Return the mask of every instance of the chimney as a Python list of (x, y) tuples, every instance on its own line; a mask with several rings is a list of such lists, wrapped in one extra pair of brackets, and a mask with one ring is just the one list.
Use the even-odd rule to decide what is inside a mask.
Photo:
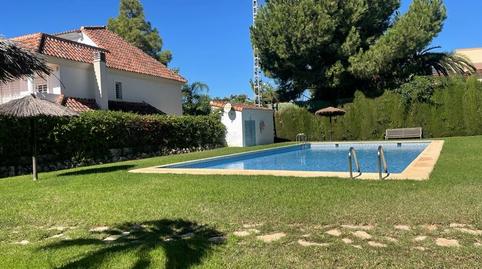
[(108, 84), (106, 62), (105, 52), (97, 51), (94, 54), (94, 59), (93, 63), (96, 80), (95, 98), (96, 102), (100, 109), (104, 110), (108, 110)]

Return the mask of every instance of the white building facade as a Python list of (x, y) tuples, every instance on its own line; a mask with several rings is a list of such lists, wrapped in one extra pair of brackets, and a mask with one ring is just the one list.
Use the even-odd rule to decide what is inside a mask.
[(141, 104), (170, 115), (182, 115), (182, 85), (186, 82), (184, 78), (169, 69), (158, 61), (129, 44), (115, 34), (102, 27), (84, 27), (79, 30), (55, 35), (39, 34), (24, 36), (12, 39), (21, 46), (36, 53), (47, 62), (52, 71), (50, 75), (27, 78), (0, 85), (0, 103), (5, 103), (32, 93), (39, 93), (48, 95), (53, 99), (57, 98), (60, 102), (67, 98), (94, 105), (93, 109), (109, 109), (109, 105), (115, 103), (117, 107), (127, 104)]
[(239, 104), (228, 104), (227, 102), (213, 101), (211, 104), (212, 108), (222, 114), (220, 119), (226, 128), (226, 142), (229, 147), (246, 147), (258, 145), (270, 144), (274, 143), (274, 111), (271, 109), (257, 107), (253, 105)]

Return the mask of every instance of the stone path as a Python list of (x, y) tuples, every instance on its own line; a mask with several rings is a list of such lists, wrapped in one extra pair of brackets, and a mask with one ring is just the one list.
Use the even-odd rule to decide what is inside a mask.
[(437, 245), (443, 247), (459, 247), (460, 245), (458, 241), (459, 240), (451, 239), (441, 238), (437, 238), (435, 242), (436, 244)]
[(274, 241), (277, 241), (286, 236), (286, 234), (282, 232), (278, 233), (276, 233), (264, 235), (258, 236), (257, 235), (257, 239), (262, 241), (266, 243), (270, 243)]
[(299, 241), (298, 239), (298, 244), (304, 247), (316, 246), (321, 247), (326, 247), (331, 245), (327, 243), (321, 243), (309, 242), (302, 239), (300, 239)]

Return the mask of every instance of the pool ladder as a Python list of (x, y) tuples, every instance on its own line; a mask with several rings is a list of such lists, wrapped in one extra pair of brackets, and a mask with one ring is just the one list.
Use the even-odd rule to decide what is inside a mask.
[[(362, 174), (361, 171), (360, 165), (357, 156), (356, 151), (354, 147), (350, 147), (348, 155), (349, 167), (350, 178), (353, 179), (360, 176)], [(353, 176), (353, 162), (355, 163), (355, 167), (358, 174), (359, 175)]]
[[(350, 178), (354, 179), (354, 178), (358, 177), (362, 174), (358, 158), (357, 157), (356, 151), (354, 147), (350, 147), (348, 155), (349, 167)], [(383, 146), (379, 145), (377, 152), (378, 158), (378, 169), (379, 179), (382, 180), (386, 179), (390, 174), (388, 170), (388, 166), (386, 160)], [(353, 161), (355, 164), (355, 168), (358, 175), (354, 176), (353, 175)], [(383, 175), (385, 172), (385, 176)]]
[(296, 138), (296, 142), (297, 144), (301, 144), (303, 145), (302, 148), (304, 148), (307, 143), (307, 137), (304, 133), (301, 133), (297, 134)]
[[(379, 179), (382, 180), (388, 177), (390, 174), (388, 170), (388, 166), (386, 160), (383, 146), (380, 145), (378, 148), (378, 163)], [(386, 174), (384, 178), (383, 173), (385, 173)]]

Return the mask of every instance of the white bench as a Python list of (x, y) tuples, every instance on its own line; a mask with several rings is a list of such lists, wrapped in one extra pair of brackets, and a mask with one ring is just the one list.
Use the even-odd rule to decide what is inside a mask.
[(409, 128), (391, 129), (387, 129), (386, 131), (385, 138), (386, 140), (391, 139), (400, 139), (417, 138), (422, 139), (423, 134), (421, 126), (416, 128)]

